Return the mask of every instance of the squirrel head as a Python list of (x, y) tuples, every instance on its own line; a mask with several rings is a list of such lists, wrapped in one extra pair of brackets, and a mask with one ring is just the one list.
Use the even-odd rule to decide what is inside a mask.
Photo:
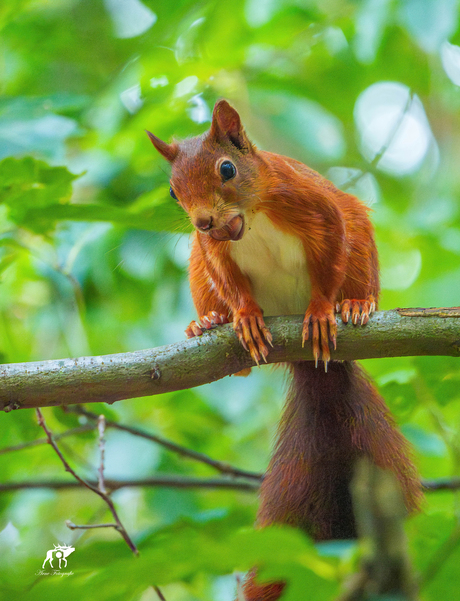
[(220, 100), (214, 107), (211, 126), (207, 132), (200, 136), (179, 142), (166, 143), (147, 131), (148, 136), (157, 150), (172, 166), (170, 195), (184, 208), (197, 231), (220, 241), (239, 240), (244, 234), (248, 211), (254, 206), (258, 199), (256, 187), (256, 149), (248, 139), (237, 111), (225, 100)]

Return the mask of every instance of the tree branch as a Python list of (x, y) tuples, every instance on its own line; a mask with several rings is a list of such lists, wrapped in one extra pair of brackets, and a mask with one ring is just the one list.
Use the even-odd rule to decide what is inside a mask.
[[(220, 379), (254, 365), (248, 353), (241, 347), (230, 325), (224, 325), (199, 337), (154, 349), (120, 354), (28, 363), (6, 364), (0, 367), (0, 407), (7, 412), (14, 409), (100, 402), (112, 403), (119, 400), (157, 394), (190, 388)], [(332, 351), (332, 358), (339, 360), (426, 355), (460, 356), (460, 307), (446, 309), (414, 309), (377, 312), (365, 327), (338, 324), (338, 351)], [(266, 322), (272, 333), (274, 346), (267, 359), (268, 363), (313, 359), (310, 347), (301, 348), (302, 316), (267, 318)]]
[[(105, 479), (105, 486), (110, 492), (127, 487), (162, 487), (186, 489), (193, 488), (221, 489), (236, 490), (247, 492), (253, 492), (258, 490), (260, 485), (260, 481), (252, 480), (253, 481), (230, 478), (200, 478), (186, 477), (175, 475), (159, 475), (154, 477), (139, 479), (115, 480)], [(13, 481), (0, 484), (0, 492), (10, 492), (20, 490), (43, 488), (56, 489), (54, 490), (84, 487), (88, 484), (94, 493), (93, 487), (97, 489), (98, 482), (93, 480), (87, 480), (85, 485), (82, 484), (75, 480), (41, 480), (37, 481)]]
[[(258, 480), (253, 477), (247, 480), (242, 478), (205, 478), (187, 477), (171, 474), (164, 474), (147, 478), (119, 480), (105, 479), (105, 485), (111, 492), (126, 487), (155, 487), (178, 488), (182, 489), (197, 488), (232, 490), (247, 492), (254, 492), (258, 490), (263, 478), (261, 473)], [(0, 492), (11, 492), (26, 489), (46, 488), (60, 490), (58, 489), (79, 488), (79, 483), (73, 480), (30, 480), (25, 481), (15, 481), (0, 483)], [(460, 489), (460, 479), (447, 480), (441, 479), (439, 480), (422, 480), (421, 484), (427, 493), (448, 490), (454, 491)], [(93, 480), (85, 481), (93, 487), (97, 487), (97, 481)]]

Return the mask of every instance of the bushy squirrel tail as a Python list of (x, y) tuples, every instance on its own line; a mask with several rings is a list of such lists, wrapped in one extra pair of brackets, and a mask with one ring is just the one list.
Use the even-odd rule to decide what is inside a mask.
[[(291, 363), (293, 378), (278, 431), (276, 446), (261, 488), (261, 501), (257, 524), (262, 527), (275, 523), (288, 524), (302, 529), (316, 540), (356, 538), (356, 527), (350, 491), (350, 484), (356, 459), (367, 455), (378, 467), (392, 471), (400, 483), (408, 513), (419, 509), (422, 498), (420, 479), (412, 462), (409, 444), (399, 431), (383, 399), (360, 366), (353, 362), (330, 362), (327, 374), (309, 361)], [(275, 601), (281, 594), (283, 583), (274, 583), (260, 586), (255, 584), (254, 573), (246, 580), (245, 595), (247, 601)]]

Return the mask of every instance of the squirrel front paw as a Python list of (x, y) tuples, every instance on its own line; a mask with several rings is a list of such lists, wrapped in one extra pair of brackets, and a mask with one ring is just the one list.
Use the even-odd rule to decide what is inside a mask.
[(362, 300), (354, 299), (345, 299), (336, 305), (336, 312), (341, 314), (342, 322), (344, 323), (348, 323), (351, 315), (351, 322), (355, 325), (365, 325), (368, 321), (370, 315), (376, 310), (376, 304), (374, 296), (370, 295), (366, 299)]
[(217, 326), (223, 324), (229, 323), (228, 317), (224, 314), (220, 314), (216, 311), (211, 311), (205, 315), (200, 317), (198, 321), (192, 321), (186, 329), (185, 332), (187, 338), (191, 338), (202, 335), (204, 331), (212, 329)]
[(233, 326), (240, 342), (246, 351), (248, 351), (255, 362), (258, 366), (262, 358), (266, 363), (266, 357), (268, 356), (269, 350), (265, 342), (272, 346), (272, 336), (264, 322), (262, 313), (260, 309), (252, 310), (246, 310), (244, 309), (234, 314)]
[(328, 363), (330, 360), (330, 354), (329, 341), (332, 342), (334, 349), (336, 349), (337, 325), (335, 317), (333, 304), (326, 299), (316, 299), (310, 301), (303, 321), (302, 344), (304, 347), (305, 341), (309, 339), (311, 325), (311, 332), (312, 348), (316, 366), (317, 368), (319, 359), (323, 360), (326, 372)]

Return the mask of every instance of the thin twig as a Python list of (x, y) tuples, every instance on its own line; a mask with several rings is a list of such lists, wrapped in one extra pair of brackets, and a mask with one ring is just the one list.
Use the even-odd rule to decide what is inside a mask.
[[(262, 479), (258, 482), (254, 481), (223, 478), (196, 478), (184, 477), (173, 475), (162, 475), (154, 477), (141, 479), (113, 480), (105, 479), (105, 485), (110, 492), (128, 487), (160, 487), (186, 489), (195, 488), (232, 490), (246, 492), (253, 492), (258, 490)], [(76, 488), (81, 485), (73, 480), (40, 480), (38, 481), (14, 481), (0, 484), (0, 492), (10, 492), (18, 490), (43, 488), (60, 489)], [(83, 486), (93, 491), (95, 488), (99, 495), (97, 487), (97, 481), (87, 481)]]
[[(262, 481), (262, 475), (258, 481), (222, 478), (194, 478), (165, 474), (149, 478), (120, 480), (110, 479), (105, 479), (105, 485), (110, 492), (128, 487), (158, 487), (188, 489), (192, 488), (223, 489), (247, 492), (257, 491)], [(43, 488), (58, 489), (75, 488), (80, 485), (72, 480), (41, 480), (39, 481), (13, 481), (0, 484), (0, 492), (11, 492), (17, 490)], [(450, 480), (422, 480), (422, 486), (427, 493), (448, 490), (454, 491), (460, 489), (460, 478)], [(97, 481), (88, 480), (87, 484), (97, 488)]]
[(460, 489), (460, 478), (454, 478), (450, 479), (423, 480), (422, 481), (422, 485), (426, 492), (434, 492), (444, 490), (450, 490), (452, 491)]
[(104, 437), (106, 421), (105, 423), (105, 417), (102, 413), (101, 415), (99, 415), (97, 423), (99, 435), (100, 464), (98, 471), (99, 477), (98, 483), (98, 487), (101, 492), (106, 493), (104, 482), (104, 463), (105, 445), (105, 441)]
[(48, 441), (59, 458), (64, 467), (65, 471), (69, 472), (81, 485), (94, 492), (104, 500), (113, 516), (117, 525), (117, 530), (122, 536), (132, 551), (137, 555), (138, 551), (134, 543), (129, 536), (126, 530), (120, 520), (114, 505), (110, 497), (105, 493), (101, 491), (96, 487), (83, 479), (71, 468), (53, 439), (51, 432), (46, 425), (46, 424), (40, 409), (36, 407), (36, 412), (39, 424), (43, 429), (48, 439)]
[[(369, 164), (369, 169), (375, 169), (380, 161), (391, 145), (403, 122), (412, 105), (413, 99), (413, 94), (410, 90), (407, 101), (392, 129), (387, 139), (378, 152), (374, 156), (372, 160)], [(368, 172), (360, 171), (349, 178), (341, 187), (345, 191), (357, 183)]]
[(166, 599), (159, 588), (160, 587), (154, 586), (153, 587), (158, 596), (161, 601), (166, 601)]
[(405, 105), (401, 111), (398, 118), (395, 122), (391, 131), (390, 132), (386, 142), (374, 156), (371, 163), (371, 167), (376, 167), (393, 142), (400, 129), (400, 128), (403, 123), (406, 116), (410, 110), (412, 106), (413, 100), (413, 92), (409, 91), (408, 97)]
[[(0, 455), (12, 452), (18, 451), (48, 443), (48, 439), (46, 437), (42, 437), (37, 439), (20, 444), (2, 448), (0, 448)], [(70, 429), (62, 433), (53, 435), (53, 439), (56, 441), (66, 437), (79, 434), (85, 432), (93, 430), (94, 426), (91, 424), (85, 424), (85, 425), (78, 427)]]
[(118, 530), (118, 525), (115, 523), (104, 523), (100, 524), (82, 525), (77, 525), (72, 522), (73, 521), (67, 520), (66, 519), (65, 523), (68, 528), (72, 530), (78, 529), (83, 530), (89, 529), (104, 528), (113, 528), (117, 530)]
[[(221, 473), (233, 476), (238, 476), (253, 479), (259, 481), (262, 474), (244, 470), (233, 466), (227, 463), (213, 459), (206, 455), (175, 443), (165, 438), (150, 433), (145, 430), (135, 427), (124, 425), (112, 420), (106, 419), (106, 426), (121, 430), (154, 442), (180, 455), (200, 462), (209, 465)], [(80, 406), (65, 407), (65, 411), (70, 411), (86, 417), (92, 420), (98, 420), (98, 415)]]

